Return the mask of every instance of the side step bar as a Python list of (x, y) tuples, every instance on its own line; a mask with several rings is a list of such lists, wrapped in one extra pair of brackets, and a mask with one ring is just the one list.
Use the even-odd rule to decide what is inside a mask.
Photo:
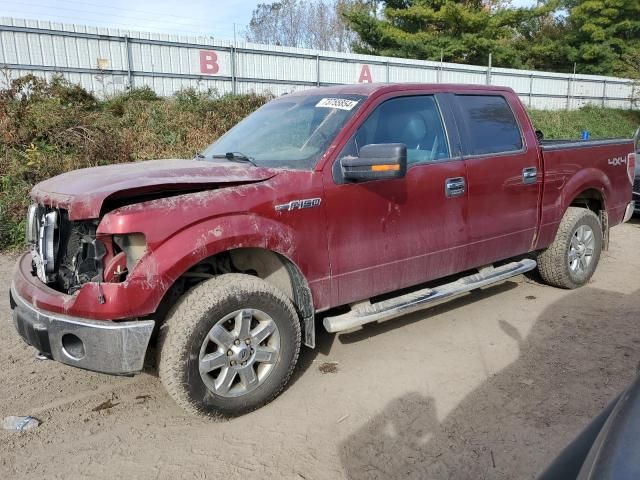
[(328, 332), (338, 332), (354, 328), (371, 322), (388, 320), (426, 308), (467, 292), (499, 282), (534, 269), (536, 265), (536, 261), (529, 259), (524, 259), (518, 262), (513, 262), (496, 268), (488, 267), (480, 270), (479, 273), (463, 277), (453, 282), (433, 288), (427, 288), (373, 304), (368, 303), (357, 307), (344, 314), (332, 317), (325, 317), (323, 324)]

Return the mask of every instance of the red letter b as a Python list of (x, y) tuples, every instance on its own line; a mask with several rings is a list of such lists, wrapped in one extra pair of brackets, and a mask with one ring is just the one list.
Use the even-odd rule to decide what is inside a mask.
[(204, 74), (217, 74), (219, 70), (219, 66), (217, 63), (217, 55), (215, 51), (210, 51), (200, 50), (200, 72)]

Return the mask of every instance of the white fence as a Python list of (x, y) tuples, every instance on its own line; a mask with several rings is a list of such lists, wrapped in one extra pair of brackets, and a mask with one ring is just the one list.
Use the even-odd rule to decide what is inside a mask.
[(116, 29), (64, 24), (43, 21), (0, 18), (0, 68), (5, 68), (10, 79), (29, 73), (47, 77), (60, 73), (69, 80), (101, 95), (108, 95), (133, 87), (149, 86), (161, 95), (169, 95), (183, 88), (216, 89), (221, 93), (271, 92), (276, 95), (309, 87), (364, 82), (402, 82), (491, 84), (513, 87), (525, 104), (533, 108), (553, 109), (576, 108), (589, 104), (618, 108), (633, 108), (638, 89), (631, 80), (604, 76), (576, 75), (509, 69), (321, 51), (285, 47), (217, 41), (209, 38), (135, 32)]

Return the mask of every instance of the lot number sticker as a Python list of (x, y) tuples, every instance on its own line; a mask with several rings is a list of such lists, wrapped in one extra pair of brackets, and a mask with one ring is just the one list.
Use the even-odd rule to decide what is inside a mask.
[(316, 105), (316, 107), (327, 108), (335, 108), (345, 110), (351, 110), (357, 105), (358, 101), (339, 98), (322, 98)]

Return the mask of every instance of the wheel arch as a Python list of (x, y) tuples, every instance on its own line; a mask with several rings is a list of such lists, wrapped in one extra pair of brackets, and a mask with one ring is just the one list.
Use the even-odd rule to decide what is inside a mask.
[(584, 168), (557, 185), (557, 190), (551, 189), (546, 189), (543, 194), (539, 236), (537, 237), (536, 250), (548, 247), (556, 236), (561, 222), (568, 209), (573, 206), (587, 209), (592, 211), (600, 218), (603, 234), (603, 249), (607, 250), (609, 235), (608, 202), (611, 190), (611, 183), (606, 175), (600, 170), (592, 168)]
[(575, 194), (573, 198), (567, 207), (572, 206), (587, 208), (597, 214), (601, 211), (606, 211), (606, 207), (605, 198), (602, 190), (593, 187), (589, 187)]
[(206, 279), (222, 273), (235, 272), (246, 273), (257, 277), (279, 289), (292, 303), (300, 319), (303, 332), (304, 345), (315, 348), (315, 310), (311, 291), (307, 281), (301, 270), (292, 259), (282, 253), (263, 247), (246, 247), (242, 246), (221, 250), (192, 264), (181, 273), (165, 293), (158, 307), (158, 311), (162, 312), (160, 317), (164, 317), (176, 299), (188, 290), (185, 286), (186, 280), (200, 277)]
[(568, 177), (562, 188), (561, 203), (562, 208), (558, 220), (559, 222), (569, 206), (575, 206), (586, 207), (593, 211), (597, 211), (589, 207), (599, 206), (601, 210), (607, 211), (607, 201), (612, 191), (612, 185), (608, 176), (600, 169), (590, 167), (580, 169), (574, 174)]
[(234, 266), (242, 271), (255, 271), (258, 277), (280, 289), (292, 302), (302, 321), (304, 344), (312, 348), (315, 347), (314, 305), (310, 288), (300, 268), (289, 258), (282, 254), (266, 248), (254, 247), (241, 247), (227, 251), (231, 258)]
[[(298, 240), (296, 233), (290, 226), (276, 220), (249, 213), (243, 213), (207, 219), (182, 230), (145, 254), (133, 271), (131, 281), (137, 282), (146, 295), (147, 314), (161, 324), (177, 299), (189, 288), (204, 279), (227, 273), (252, 273), (280, 289), (292, 302), (300, 316), (304, 333), (304, 344), (313, 347), (315, 343), (314, 319), (315, 305), (309, 284), (296, 259)], [(241, 269), (233, 265), (232, 254), (235, 261), (241, 263), (245, 268)]]

